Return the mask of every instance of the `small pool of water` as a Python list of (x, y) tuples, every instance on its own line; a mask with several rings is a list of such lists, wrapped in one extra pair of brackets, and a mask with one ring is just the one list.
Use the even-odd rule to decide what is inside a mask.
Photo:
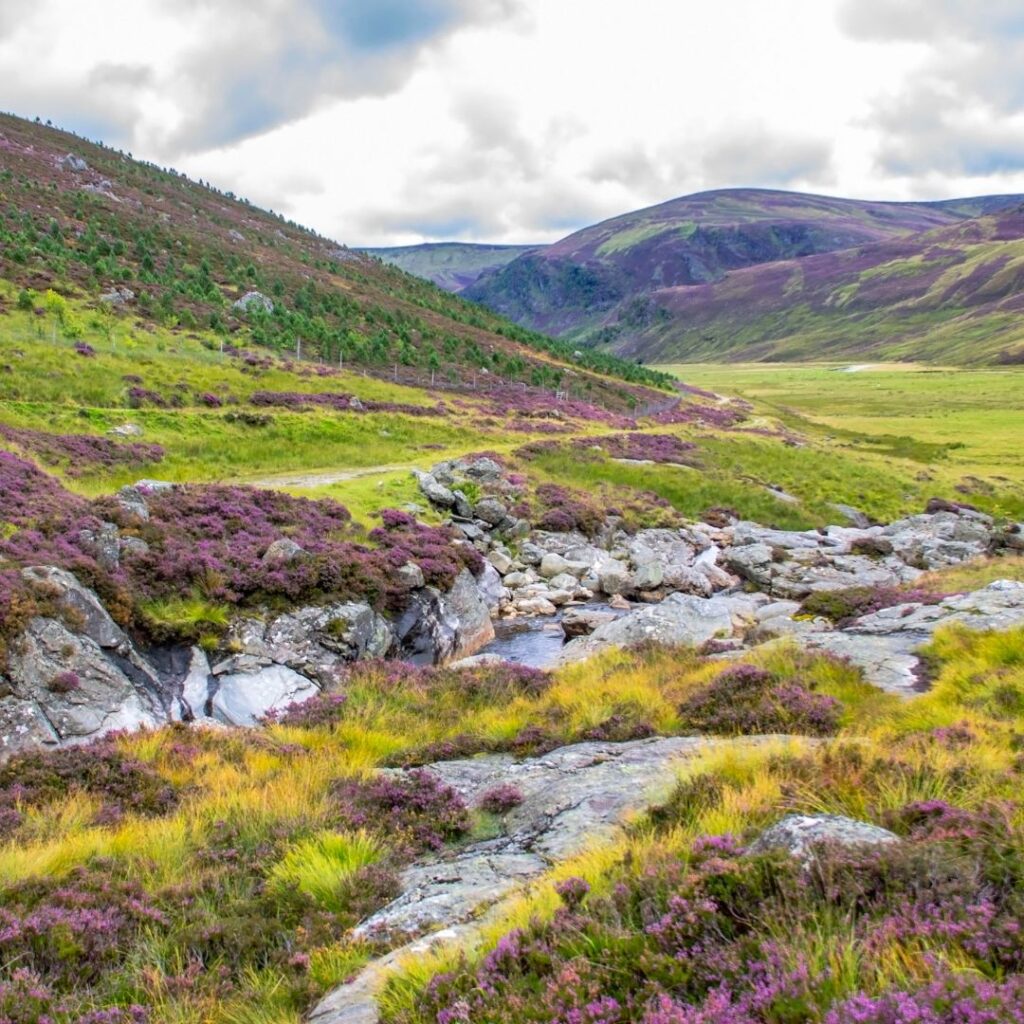
[[(495, 625), (496, 639), (477, 653), (498, 656), (508, 661), (536, 668), (549, 668), (554, 665), (565, 643), (565, 637), (561, 626), (562, 610), (553, 616), (524, 617), (496, 620)], [(609, 611), (608, 605), (593, 604), (585, 606), (592, 610)]]

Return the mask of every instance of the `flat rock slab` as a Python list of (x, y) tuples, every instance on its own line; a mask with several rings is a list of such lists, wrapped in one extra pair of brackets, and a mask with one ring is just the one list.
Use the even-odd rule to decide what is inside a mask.
[(617, 743), (588, 742), (564, 747), (540, 757), (518, 761), (504, 754), (434, 764), (426, 768), (457, 790), (471, 806), (491, 787), (504, 782), (517, 786), (525, 799), (503, 818), (504, 833), (497, 838), (473, 844), (410, 867), (402, 876), (403, 894), (361, 924), (356, 931), (359, 935), (386, 936), (401, 943), (394, 951), (371, 963), (351, 981), (329, 993), (311, 1013), (313, 1024), (374, 1024), (378, 1019), (374, 995), (395, 963), (408, 956), (423, 955), (431, 946), (457, 941), (469, 935), (504, 898), (548, 870), (552, 865), (610, 839), (628, 815), (644, 809), (666, 796), (675, 782), (677, 764), (714, 746), (769, 742), (779, 737), (756, 737), (739, 740), (672, 737)]

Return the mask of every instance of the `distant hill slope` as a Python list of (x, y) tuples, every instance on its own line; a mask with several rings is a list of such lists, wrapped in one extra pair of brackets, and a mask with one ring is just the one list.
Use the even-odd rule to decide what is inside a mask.
[(540, 245), (490, 245), (455, 242), (443, 242), (397, 247), (367, 248), (360, 250), (408, 273), (427, 279), (447, 291), (459, 292), (471, 285), (481, 276), (501, 268), (519, 256), (545, 248)]
[(622, 352), (656, 362), (839, 359), (873, 358), (968, 363), (1024, 363), (1024, 204), (997, 213), (905, 238), (835, 252), (736, 270), (715, 283), (662, 289), (651, 293), (650, 300), (662, 315), (634, 332), (617, 345)]
[[(41, 306), (48, 288), (93, 309), (173, 330), (199, 332), (335, 363), (341, 360), (387, 376), (417, 369), (440, 387), (471, 372), (614, 405), (650, 402), (651, 395), (630, 395), (630, 388), (667, 383), (650, 371), (595, 351), (576, 353), (571, 345), (536, 334), (405, 273), (214, 188), (42, 124), (0, 114), (0, 314), (4, 307), (4, 281), (27, 306)], [(261, 294), (243, 309), (235, 303), (254, 290)]]
[[(1022, 197), (1001, 196), (918, 203), (869, 202), (757, 189), (736, 189), (701, 193), (621, 216), (581, 230), (542, 250), (521, 255), (502, 268), (484, 274), (462, 294), (522, 324), (583, 343), (602, 345), (633, 356), (650, 357), (644, 340), (671, 336), (676, 306), (661, 301), (665, 290), (713, 284), (742, 269), (900, 239), (960, 223), (1020, 201)], [(684, 354), (685, 346), (676, 346), (676, 355)]]

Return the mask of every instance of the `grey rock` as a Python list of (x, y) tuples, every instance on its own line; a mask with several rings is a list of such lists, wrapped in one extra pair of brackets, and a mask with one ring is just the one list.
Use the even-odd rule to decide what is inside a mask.
[(292, 703), (299, 703), (316, 695), (321, 690), (312, 681), (284, 665), (275, 664), (251, 673), (230, 674), (219, 678), (217, 689), (211, 700), (212, 716), (225, 724), (235, 726), (252, 726), (270, 712), (283, 709)]
[(773, 553), (770, 546), (761, 542), (755, 542), (732, 548), (728, 550), (725, 557), (727, 566), (741, 577), (759, 586), (767, 588), (772, 584)]
[(208, 717), (210, 713), (209, 699), (211, 695), (211, 686), (212, 676), (208, 659), (204, 651), (196, 646), (189, 651), (189, 661), (184, 679), (181, 684), (181, 719)]
[[(155, 727), (166, 721), (166, 716), (155, 697), (134, 681), (135, 667), (127, 658), (117, 660), (90, 636), (71, 632), (63, 623), (47, 618), (36, 618), (31, 621), (9, 654), (8, 675), (13, 697), (36, 706), (60, 743), (73, 743), (96, 739), (116, 730), (134, 731), (144, 727)], [(4, 753), (12, 753), (14, 741), (31, 742), (37, 729), (3, 736)], [(78, 686), (66, 693), (53, 687), (54, 679), (71, 671), (78, 679)], [(26, 708), (21, 717), (26, 720), (33, 716)]]
[(475, 480), (483, 482), (497, 482), (502, 476), (502, 470), (498, 463), (486, 456), (475, 460), (467, 466), (465, 471), (467, 476)]
[(58, 163), (61, 168), (71, 171), (79, 173), (89, 170), (89, 165), (82, 157), (69, 153), (59, 159)]
[(273, 301), (261, 292), (253, 290), (246, 293), (238, 299), (232, 304), (232, 308), (244, 313), (248, 313), (256, 310), (261, 312), (272, 313), (275, 307)]
[(498, 572), (491, 563), (487, 562), (480, 576), (477, 580), (476, 584), (485, 605), (492, 616), (496, 614), (506, 590), (505, 584)]
[(557, 614), (557, 608), (551, 601), (544, 597), (535, 596), (516, 599), (514, 605), (516, 610), (523, 615), (538, 616), (552, 616)]
[(396, 570), (396, 575), (400, 584), (405, 588), (411, 590), (419, 589), (425, 585), (425, 578), (422, 569), (415, 563), (410, 561), (405, 563)]
[(456, 500), (452, 491), (437, 480), (432, 474), (415, 471), (414, 475), (416, 476), (421, 493), (433, 504), (443, 508), (449, 509), (455, 506)]
[[(473, 516), (473, 507), (466, 495), (462, 490), (456, 489), (452, 491), (454, 500), (453, 509), (454, 515), (462, 519), (470, 520)], [(485, 531), (479, 530), (475, 536), (469, 539), (480, 539)]]
[(564, 663), (581, 660), (608, 646), (628, 646), (647, 641), (673, 646), (699, 646), (714, 638), (731, 636), (742, 620), (752, 620), (756, 605), (748, 598), (701, 598), (673, 593), (660, 603), (637, 609), (597, 628), (590, 636), (571, 641), (561, 652), (560, 660)]
[(866, 529), (871, 525), (869, 518), (861, 511), (851, 506), (841, 503), (831, 503), (830, 507), (840, 514), (847, 521), (849, 525), (857, 528)]
[(657, 562), (649, 562), (638, 567), (634, 574), (633, 582), (636, 589), (640, 591), (650, 591), (660, 587), (664, 579), (664, 572), (661, 564)]
[(631, 592), (634, 588), (633, 578), (628, 567), (624, 562), (614, 559), (607, 559), (597, 564), (596, 573), (601, 591), (609, 595), (625, 594)]
[(613, 621), (618, 617), (614, 611), (604, 611), (596, 609), (580, 608), (571, 608), (566, 610), (561, 619), (561, 626), (567, 640), (589, 635), (598, 627)]
[(747, 850), (751, 854), (762, 853), (774, 850), (780, 850), (805, 863), (813, 861), (816, 848), (823, 844), (848, 848), (874, 847), (894, 844), (900, 841), (898, 836), (888, 830), (872, 824), (841, 816), (826, 814), (801, 815), (795, 814), (784, 818), (764, 831)]
[(107, 431), (108, 434), (117, 437), (127, 437), (136, 438), (144, 435), (144, 431), (142, 427), (135, 423), (125, 423)]
[(41, 587), (55, 599), (59, 608), (74, 621), (76, 631), (93, 641), (100, 648), (128, 650), (130, 646), (127, 636), (112, 619), (94, 592), (81, 584), (75, 576), (65, 570), (49, 566), (35, 566), (22, 570), (23, 578), (35, 585)]
[(132, 536), (122, 536), (119, 541), (119, 558), (129, 558), (138, 557), (147, 554), (150, 549), (149, 544), (140, 538)]
[(510, 573), (513, 565), (513, 559), (507, 554), (497, 549), (490, 551), (487, 557), (489, 561), (499, 574), (504, 575)]
[(492, 641), (495, 635), (487, 600), (470, 572), (463, 570), (448, 593), (443, 594), (429, 586), (415, 594), (411, 604), (401, 616), (396, 626), (397, 636), (403, 655), (418, 664), (445, 663), (472, 655)]
[(538, 572), (543, 578), (550, 578), (567, 573), (569, 566), (568, 561), (562, 556), (556, 553), (546, 553), (540, 561)]
[(506, 506), (494, 497), (487, 497), (478, 502), (473, 509), (474, 516), (492, 526), (498, 526), (508, 515)]
[(96, 560), (102, 567), (112, 572), (119, 568), (120, 558), (120, 537), (118, 528), (114, 523), (104, 522), (96, 529), (83, 529), (79, 531), (79, 539), (83, 546)]
[(279, 538), (271, 543), (262, 556), (262, 563), (267, 564), (283, 564), (292, 562), (300, 555), (304, 553), (304, 549), (300, 545), (290, 538)]

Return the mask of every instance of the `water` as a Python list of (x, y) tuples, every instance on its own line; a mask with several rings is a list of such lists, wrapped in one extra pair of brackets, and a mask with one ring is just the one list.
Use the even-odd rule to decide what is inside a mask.
[[(478, 653), (499, 656), (508, 661), (536, 668), (550, 668), (555, 664), (566, 640), (561, 626), (562, 609), (555, 616), (525, 617), (495, 621), (496, 639)], [(586, 606), (595, 610), (609, 611), (608, 605), (594, 604)]]

